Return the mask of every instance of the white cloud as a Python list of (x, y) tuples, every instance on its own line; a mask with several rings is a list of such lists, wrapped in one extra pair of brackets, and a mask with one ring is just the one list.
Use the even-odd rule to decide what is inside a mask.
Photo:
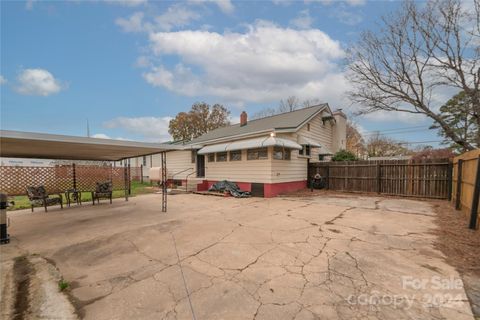
[(104, 127), (109, 128), (118, 128), (123, 129), (132, 134), (137, 134), (141, 135), (150, 141), (165, 141), (170, 139), (170, 136), (168, 132), (168, 128), (171, 117), (131, 117), (133, 118), (125, 117), (119, 117), (108, 121), (104, 123)]
[(0, 85), (2, 85), (6, 83), (7, 83), (7, 79), (5, 78), (1, 75), (0, 76)]
[(189, 0), (190, 3), (198, 4), (209, 3), (215, 3), (221, 11), (227, 14), (230, 14), (234, 12), (235, 8), (235, 7), (231, 1), (232, 0)]
[(311, 17), (308, 9), (300, 11), (296, 18), (290, 20), (290, 24), (298, 28), (302, 29), (306, 29), (310, 28), (313, 22), (313, 18)]
[(122, 18), (120, 18), (116, 19), (115, 23), (121, 27), (125, 32), (140, 32), (144, 31), (144, 27), (143, 22), (144, 13), (142, 12), (136, 12), (131, 15), (128, 19)]
[(102, 133), (98, 133), (96, 134), (95, 134), (91, 136), (93, 138), (106, 139), (110, 139), (112, 138), (107, 135)]
[(112, 4), (129, 7), (134, 7), (146, 4), (149, 1), (147, 0), (105, 0), (106, 3)]
[(33, 95), (46, 96), (60, 92), (62, 90), (62, 86), (60, 82), (48, 71), (44, 69), (26, 69), (21, 71), (17, 78), (18, 84), (16, 89), (18, 93), (26, 95)]
[(363, 115), (359, 117), (371, 121), (375, 122), (388, 123), (395, 123), (416, 124), (420, 124), (425, 122), (428, 118), (424, 115), (420, 114), (416, 114), (404, 112), (384, 111), (378, 111)]
[(123, 138), (124, 137), (119, 137), (113, 138), (105, 134), (101, 133), (98, 133), (91, 136), (92, 138), (105, 139), (121, 140), (124, 141), (131, 141), (131, 140)]
[(294, 0), (272, 0), (272, 3), (276, 5), (289, 6), (292, 2)]
[(169, 31), (175, 27), (182, 27), (187, 25), (191, 23), (191, 21), (199, 19), (200, 15), (193, 11), (188, 9), (183, 6), (179, 5), (173, 5), (168, 8), (166, 12), (161, 15), (156, 17), (155, 21), (160, 30)]
[(188, 26), (191, 22), (200, 18), (199, 14), (181, 5), (171, 5), (163, 14), (154, 17), (153, 21), (145, 21), (145, 14), (142, 12), (135, 12), (128, 18), (117, 18), (114, 22), (118, 25), (126, 32), (144, 32), (165, 31), (169, 31), (175, 28)]
[(304, 0), (305, 3), (308, 4), (312, 2), (320, 2), (321, 4), (329, 6), (329, 5), (336, 4), (354, 6), (362, 6), (366, 4), (366, 0), (346, 0), (342, 1), (330, 0)]
[(362, 6), (366, 4), (366, 0), (346, 0), (346, 3), (352, 6)]
[(331, 16), (335, 18), (340, 21), (340, 22), (348, 25), (353, 26), (362, 22), (363, 21), (363, 17), (358, 13), (353, 12), (349, 10), (342, 6), (338, 7), (332, 12)]
[(34, 4), (37, 0), (27, 0), (25, 4), (25, 9), (28, 10), (33, 10)]
[(320, 30), (295, 30), (276, 26), (270, 23), (258, 22), (256, 24), (247, 26), (248, 30), (244, 33), (220, 33), (204, 31), (159, 32), (150, 34), (150, 41), (153, 54), (159, 57), (166, 55), (173, 55), (178, 57), (180, 61), (175, 67), (169, 69), (161, 64), (142, 74), (146, 81), (154, 86), (161, 87), (186, 96), (214, 96), (228, 101), (249, 102), (270, 102), (279, 100), (287, 95), (297, 95), (300, 99), (315, 98), (331, 102), (333, 108), (344, 104), (343, 93), (348, 85), (339, 66), (339, 62), (344, 58), (345, 54), (339, 43)]

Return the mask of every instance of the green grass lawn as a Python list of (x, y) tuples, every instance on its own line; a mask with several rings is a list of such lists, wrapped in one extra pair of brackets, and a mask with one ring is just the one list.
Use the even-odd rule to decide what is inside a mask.
[[(133, 197), (137, 195), (152, 193), (155, 191), (149, 183), (142, 183), (138, 181), (131, 181), (131, 193), (130, 197)], [(10, 197), (10, 199), (14, 201), (15, 205), (9, 208), (8, 210), (17, 210), (30, 208), (30, 203), (27, 196), (18, 196)], [(82, 192), (82, 203), (91, 203), (92, 199), (91, 192)], [(113, 193), (113, 198), (123, 198), (125, 195), (125, 190), (114, 190)], [(64, 204), (66, 204), (65, 194), (62, 194)]]

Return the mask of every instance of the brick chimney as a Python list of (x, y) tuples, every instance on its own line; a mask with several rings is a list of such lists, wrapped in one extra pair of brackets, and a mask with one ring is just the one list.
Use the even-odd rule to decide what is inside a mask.
[(246, 112), (244, 111), (243, 111), (240, 116), (240, 126), (244, 126), (247, 125), (248, 116)]

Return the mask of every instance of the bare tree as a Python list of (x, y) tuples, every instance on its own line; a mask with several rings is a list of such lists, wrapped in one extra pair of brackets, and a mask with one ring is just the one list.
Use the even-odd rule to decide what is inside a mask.
[(366, 145), (366, 149), (369, 157), (397, 156), (401, 156), (409, 154), (409, 149), (403, 146), (402, 143), (381, 135), (380, 133), (376, 133), (368, 138)]
[(280, 100), (280, 103), (278, 108), (279, 112), (279, 113), (290, 112), (295, 110), (299, 108), (300, 104), (300, 103), (299, 99), (295, 96), (291, 96), (284, 100)]
[(282, 113), (294, 111), (298, 109), (301, 109), (320, 104), (320, 100), (316, 98), (303, 100), (302, 102), (295, 96), (291, 96), (286, 99), (281, 99), (278, 108), (269, 108), (271, 107), (264, 108), (254, 114), (251, 118), (253, 119), (257, 119), (266, 117)]
[(349, 120), (346, 125), (346, 150), (347, 150), (355, 154), (359, 158), (363, 158), (366, 153), (366, 148), (364, 139), (360, 133), (355, 123)]
[[(473, 0), (473, 8), (465, 8), (467, 2), (459, 0), (435, 0), (419, 6), (411, 1), (405, 2), (399, 12), (383, 18), (382, 26), (377, 33), (364, 32), (358, 43), (349, 49), (349, 79), (354, 87), (349, 94), (352, 101), (359, 104), (362, 108), (359, 113), (368, 113), (376, 111), (394, 111), (425, 115), (433, 120), (444, 131), (446, 136), (467, 150), (474, 149), (474, 145), (457, 134), (441, 116), (439, 107), (446, 102), (439, 99), (442, 93), (450, 87), (455, 91), (463, 90), (473, 102), (471, 113), (480, 125), (480, 21), (480, 0)], [(476, 138), (478, 144), (480, 140), (480, 133)]]

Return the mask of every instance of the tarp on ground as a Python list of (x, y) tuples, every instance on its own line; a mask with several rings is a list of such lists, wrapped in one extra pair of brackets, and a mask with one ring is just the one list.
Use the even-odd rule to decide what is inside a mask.
[(225, 180), (214, 183), (209, 189), (209, 191), (225, 192), (225, 191), (229, 192), (232, 196), (239, 198), (240, 198), (250, 197), (250, 192), (246, 191), (242, 191), (234, 182), (233, 182)]

